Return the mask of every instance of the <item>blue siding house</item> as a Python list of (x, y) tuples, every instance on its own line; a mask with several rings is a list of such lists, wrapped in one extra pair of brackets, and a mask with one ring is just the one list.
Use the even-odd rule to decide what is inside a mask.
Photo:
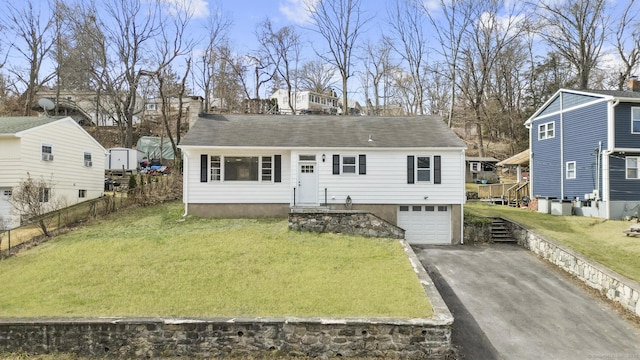
[(530, 130), (530, 160), (531, 194), (535, 197), (547, 197), (573, 201), (573, 214), (613, 219), (640, 215), (640, 80), (629, 80), (628, 91), (590, 90), (575, 90), (561, 89), (528, 119), (525, 124)]

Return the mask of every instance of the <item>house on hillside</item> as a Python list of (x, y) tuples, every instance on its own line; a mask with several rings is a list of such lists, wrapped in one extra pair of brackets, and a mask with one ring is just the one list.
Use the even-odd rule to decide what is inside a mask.
[(640, 208), (640, 81), (633, 79), (628, 82), (628, 91), (590, 90), (574, 90), (562, 89), (557, 92), (525, 122), (530, 131), (530, 163), (531, 193), (533, 197), (549, 197), (573, 202), (573, 214), (613, 219), (637, 215)]
[(474, 157), (466, 156), (466, 183), (495, 183), (499, 181), (496, 171), (496, 165), (499, 160), (492, 157)]
[(183, 199), (186, 214), (216, 217), (284, 217), (295, 207), (366, 210), (406, 230), (405, 237), (412, 243), (448, 244), (461, 242), (465, 196), (465, 145), (438, 116), (408, 117), (349, 117), (303, 116), (212, 115), (198, 120), (180, 143), (184, 159)]
[[(326, 93), (321, 93), (310, 91), (300, 91), (296, 92), (292, 92), (292, 105), (295, 111), (295, 114), (313, 114), (336, 115), (338, 111), (339, 100), (335, 93), (331, 91)], [(293, 114), (289, 105), (289, 98), (287, 90), (279, 89), (274, 92), (270, 98), (276, 100), (280, 114)]]
[(20, 214), (15, 214), (11, 202), (11, 196), (15, 187), (29, 175), (33, 178), (42, 179), (52, 184), (53, 189), (47, 189), (43, 194), (43, 201), (60, 204), (66, 206), (99, 197), (103, 194), (104, 185), (105, 149), (90, 135), (70, 117), (59, 118), (37, 117), (9, 117), (0, 119), (0, 215), (5, 225), (12, 228), (20, 224)]
[[(116, 105), (107, 95), (92, 91), (67, 91), (63, 90), (58, 94), (55, 89), (41, 89), (38, 93), (38, 98), (45, 98), (49, 99), (55, 103), (57, 96), (59, 113), (63, 116), (68, 116), (73, 118), (79, 123), (83, 125), (116, 126), (118, 109)], [(133, 125), (139, 124), (142, 120), (140, 115), (143, 110), (144, 101), (141, 97), (137, 97), (136, 101), (138, 105), (132, 120)]]

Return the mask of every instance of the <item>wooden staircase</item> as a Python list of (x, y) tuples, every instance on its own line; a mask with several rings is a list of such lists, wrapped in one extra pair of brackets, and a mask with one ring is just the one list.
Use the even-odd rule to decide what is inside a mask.
[(491, 242), (496, 243), (511, 243), (516, 244), (517, 240), (514, 238), (512, 233), (507, 227), (504, 220), (500, 218), (493, 218), (491, 226)]

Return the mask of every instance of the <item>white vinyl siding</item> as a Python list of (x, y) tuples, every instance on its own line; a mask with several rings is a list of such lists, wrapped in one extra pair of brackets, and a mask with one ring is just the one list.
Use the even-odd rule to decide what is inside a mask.
[[(185, 202), (205, 204), (210, 203), (228, 204), (267, 203), (281, 203), (288, 204), (293, 192), (288, 181), (291, 177), (290, 170), (290, 152), (274, 150), (248, 150), (242, 149), (234, 150), (182, 149), (186, 155), (185, 160), (189, 163), (185, 165), (183, 198)], [(273, 164), (275, 155), (281, 155), (281, 183), (275, 183), (273, 178), (269, 181), (225, 181), (223, 175), (220, 181), (211, 181), (211, 157), (219, 157), (223, 168), (225, 157), (271, 157)], [(201, 155), (208, 155), (208, 182), (200, 182), (201, 176)], [(224, 168), (220, 172), (224, 175)]]
[[(316, 165), (318, 174), (317, 195), (318, 203), (324, 203), (326, 188), (328, 204), (344, 204), (348, 195), (355, 204), (461, 204), (465, 202), (464, 190), (465, 168), (464, 154), (460, 149), (427, 151), (423, 149), (413, 150), (392, 150), (350, 149), (346, 152), (339, 149), (323, 149), (316, 152)], [(188, 163), (185, 169), (184, 201), (188, 203), (287, 203), (293, 206), (294, 188), (298, 183), (298, 164), (300, 155), (310, 155), (310, 151), (292, 151), (265, 149), (213, 149), (190, 147), (183, 149)], [(268, 156), (281, 155), (281, 183), (252, 181), (216, 181), (200, 182), (200, 163), (202, 154), (221, 156)], [(441, 156), (441, 185), (430, 182), (418, 182), (414, 184), (407, 184), (407, 155), (415, 154), (422, 156)], [(366, 176), (334, 176), (332, 158), (334, 154), (347, 155), (351, 154), (366, 155)], [(321, 161), (323, 153), (326, 161)], [(431, 176), (433, 181), (433, 170)]]
[[(104, 177), (105, 149), (70, 118), (66, 118), (40, 127), (24, 131), (19, 142), (19, 151), (16, 157), (20, 159), (18, 169), (18, 178), (13, 180), (16, 185), (28, 171), (33, 178), (42, 178), (53, 183), (52, 197), (56, 199), (62, 199), (61, 204), (72, 205), (81, 201), (96, 198), (102, 195), (104, 190)], [(55, 158), (55, 161), (42, 161), (42, 144), (51, 144)], [(90, 152), (92, 156), (92, 167), (87, 167), (82, 160), (85, 152)], [(78, 198), (78, 189), (86, 189), (86, 198)], [(4, 165), (2, 160), (0, 158), (0, 165)], [(5, 185), (0, 182), (0, 187)], [(5, 140), (0, 139), (0, 143)]]

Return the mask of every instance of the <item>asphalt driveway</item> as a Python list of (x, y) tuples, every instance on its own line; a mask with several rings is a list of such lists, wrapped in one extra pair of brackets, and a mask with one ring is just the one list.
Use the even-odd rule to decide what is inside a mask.
[(477, 246), (430, 246), (413, 248), (429, 273), (455, 318), (452, 337), (461, 359), (568, 359), (640, 359), (640, 327), (622, 318), (611, 305), (594, 296), (560, 271), (519, 246), (498, 244)]

